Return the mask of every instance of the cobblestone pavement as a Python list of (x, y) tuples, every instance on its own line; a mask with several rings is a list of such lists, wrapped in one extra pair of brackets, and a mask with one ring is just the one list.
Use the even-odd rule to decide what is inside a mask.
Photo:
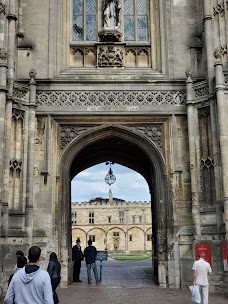
[[(190, 290), (183, 291), (170, 289), (162, 289), (153, 283), (151, 273), (151, 261), (140, 261), (136, 262), (128, 261), (126, 262), (110, 261), (103, 262), (102, 277), (102, 282), (96, 286), (93, 275), (92, 273), (93, 282), (90, 286), (87, 282), (87, 277), (85, 265), (83, 261), (81, 272), (81, 277), (82, 283), (74, 283), (67, 288), (58, 290), (57, 292), (59, 296), (60, 304), (72, 304), (76, 303), (85, 304), (136, 304), (149, 304), (153, 303), (158, 304), (191, 304)], [(228, 304), (228, 299), (221, 295), (214, 295), (210, 294), (209, 299), (209, 303), (218, 304)], [(98, 269), (99, 271), (99, 262), (97, 262)]]

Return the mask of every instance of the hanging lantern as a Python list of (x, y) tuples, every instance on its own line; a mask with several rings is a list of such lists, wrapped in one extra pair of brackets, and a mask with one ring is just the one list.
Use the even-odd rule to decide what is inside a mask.
[(110, 167), (108, 173), (105, 177), (105, 181), (109, 186), (113, 184), (114, 182), (115, 184), (116, 178), (116, 177), (113, 173), (112, 168), (111, 170), (111, 165), (114, 163), (110, 162), (106, 162), (106, 165), (108, 165), (109, 163)]

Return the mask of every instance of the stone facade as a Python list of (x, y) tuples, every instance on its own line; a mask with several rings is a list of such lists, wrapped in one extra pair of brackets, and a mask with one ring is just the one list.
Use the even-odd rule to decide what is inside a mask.
[(73, 202), (71, 206), (72, 221), (72, 244), (74, 246), (76, 239), (80, 238), (83, 250), (87, 245), (87, 241), (91, 239), (98, 250), (106, 250), (111, 251), (115, 250), (122, 251), (152, 251), (152, 227), (151, 206), (151, 202), (128, 202), (116, 200), (111, 201), (100, 199), (96, 199), (91, 202), (85, 202), (81, 203)]
[[(104, 21), (103, 2), (98, 0), (85, 1), (85, 11), (78, 7), (81, 1), (73, 0), (28, 1), (0, 0), (0, 238), (0, 280), (4, 286), (15, 262), (15, 251), (20, 248), (26, 252), (32, 244), (38, 244), (42, 249), (42, 257), (45, 267), (51, 250), (56, 252), (62, 264), (62, 286), (72, 283), (72, 270), (71, 253), (72, 241), (70, 184), (73, 177), (88, 167), (109, 160), (126, 166), (140, 173), (148, 183), (151, 195), (154, 276), (160, 286), (174, 288), (187, 287), (192, 281), (191, 267), (195, 257), (195, 244), (210, 244), (213, 271), (210, 287), (212, 292), (227, 292), (228, 272), (224, 270), (222, 246), (228, 246), (228, 142), (227, 95), (228, 89), (226, 20), (228, 15), (227, 0), (138, 0), (135, 6), (133, 0), (124, 8), (125, 1), (118, 1), (118, 23)], [(89, 21), (85, 14), (90, 10)], [(106, 26), (114, 23), (113, 29)], [(138, 14), (138, 18), (131, 18)]]

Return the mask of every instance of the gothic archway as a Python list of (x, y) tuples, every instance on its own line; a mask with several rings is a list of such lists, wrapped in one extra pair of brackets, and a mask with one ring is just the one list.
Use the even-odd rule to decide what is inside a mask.
[(108, 159), (126, 166), (140, 173), (147, 180), (151, 194), (151, 198), (153, 237), (153, 251), (154, 277), (161, 286), (166, 287), (167, 267), (167, 250), (166, 237), (167, 233), (166, 212), (166, 192), (167, 186), (165, 164), (162, 152), (152, 140), (137, 132), (133, 131), (127, 127), (116, 125), (96, 127), (89, 129), (70, 143), (64, 151), (61, 157), (60, 166), (60, 195), (61, 199), (58, 210), (61, 216), (61, 225), (59, 225), (59, 238), (61, 239), (60, 248), (62, 259), (68, 262), (64, 272), (65, 276), (65, 280), (71, 281), (71, 228), (69, 224), (71, 217), (70, 203), (71, 201), (71, 180), (76, 174), (91, 166), (101, 162), (105, 162)]

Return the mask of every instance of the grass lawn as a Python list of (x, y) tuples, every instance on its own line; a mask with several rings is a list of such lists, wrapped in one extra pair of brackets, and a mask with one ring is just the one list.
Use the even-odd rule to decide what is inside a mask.
[(130, 260), (140, 260), (151, 259), (152, 254), (148, 252), (143, 252), (141, 253), (111, 253), (109, 256), (114, 259), (117, 260), (123, 261)]

